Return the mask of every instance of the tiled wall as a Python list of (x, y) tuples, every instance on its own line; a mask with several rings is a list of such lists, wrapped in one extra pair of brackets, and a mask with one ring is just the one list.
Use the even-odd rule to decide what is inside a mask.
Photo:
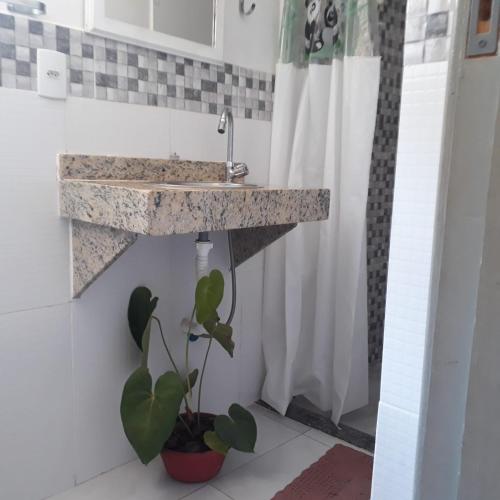
[(69, 94), (73, 96), (100, 99), (125, 103), (149, 105), (214, 114), (220, 113), (224, 107), (231, 107), (236, 117), (271, 121), (272, 112), (274, 79), (273, 74), (256, 71), (230, 64), (215, 64), (178, 56), (89, 34), (76, 29), (72, 29), (20, 16), (0, 14), (0, 86), (19, 89), (36, 91), (37, 59), (37, 48), (44, 48), (67, 54)]
[(405, 40), (405, 65), (418, 64), (422, 63), (443, 61), (447, 60), (449, 51), (452, 20), (452, 16), (454, 12), (455, 0), (408, 0)]
[(387, 0), (379, 6), (381, 67), (381, 75), (377, 116), (373, 148), (367, 210), (367, 257), (368, 279), (368, 320), (369, 330), (368, 335), (369, 347), (368, 354), (370, 363), (381, 361), (383, 339), (390, 233), (399, 120), (399, 112), (401, 96), (401, 84), (403, 64), (403, 52), (406, 0)]
[(368, 282), (369, 363), (381, 362), (384, 333), (384, 324), (391, 221), (399, 122), (399, 112), (401, 93), (401, 81), (403, 66), (448, 60), (452, 19), (456, 0), (409, 0), (405, 1), (387, 0), (379, 4), (379, 10), (381, 41), (380, 47), (382, 62), (377, 124), (375, 132), (367, 213)]
[(426, 342), (432, 269), (432, 259), (440, 167), (448, 62), (408, 66), (404, 68), (393, 211), (384, 339), (384, 352), (372, 491), (372, 500), (396, 499), (401, 500), (420, 498), (416, 493), (416, 476), (423, 404), (422, 395), (425, 362), (424, 357)]
[[(189, 314), (195, 283), (193, 234), (163, 238), (140, 238), (80, 299), (71, 302), (68, 222), (58, 216), (55, 158), (62, 151), (168, 158), (174, 151), (183, 158), (225, 160), (227, 138), (217, 133), (216, 116), (157, 107), (125, 105), (92, 99), (70, 99), (63, 101), (39, 98), (34, 92), (0, 88), (0, 185), (4, 188), (0, 197), (0, 282), (10, 286), (0, 286), (0, 337), (5, 348), (0, 350), (1, 373), (16, 373), (16, 377), (0, 377), (0, 393), (11, 401), (0, 409), (1, 443), (10, 452), (0, 454), (1, 500), (34, 500), (48, 497), (135, 458), (121, 428), (119, 412), (120, 393), (127, 376), (137, 367), (138, 359), (126, 331), (126, 307), (130, 291), (139, 284), (150, 287), (161, 298), (157, 309), (175, 356), (183, 360), (184, 349), (178, 326), (184, 314)], [(237, 347), (233, 360), (222, 350), (215, 350), (206, 373), (206, 410), (222, 413), (235, 401), (245, 405), (258, 399), (263, 370), (261, 322), (263, 257), (261, 253), (239, 267), (239, 298), (234, 324)], [(251, 166), (249, 182), (264, 183), (268, 176), (271, 124), (265, 120), (240, 120), (235, 138), (235, 151)], [(211, 254), (212, 266), (227, 270), (227, 242), (223, 234), (213, 234), (215, 247)], [(166, 360), (159, 336), (154, 335), (150, 361), (153, 374), (165, 369)], [(193, 361), (203, 359), (204, 349), (200, 342), (190, 348)], [(26, 454), (27, 445), (34, 451)]]

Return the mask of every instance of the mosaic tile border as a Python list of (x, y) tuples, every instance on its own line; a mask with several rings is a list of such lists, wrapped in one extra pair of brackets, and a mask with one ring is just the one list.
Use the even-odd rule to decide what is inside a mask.
[(385, 0), (379, 7), (381, 69), (377, 116), (373, 145), (367, 207), (367, 243), (368, 311), (368, 355), (369, 363), (379, 362), (382, 358), (388, 265), (397, 149), (399, 125), (402, 75), (403, 71), (403, 51), (406, 10), (406, 0)]
[(166, 107), (182, 110), (214, 114), (221, 114), (223, 107), (230, 107), (236, 117), (270, 121), (272, 116), (274, 87), (274, 75), (229, 64), (216, 64), (171, 54), (86, 33), (80, 30), (65, 27), (21, 16), (0, 14), (0, 87), (37, 91), (37, 49), (41, 48), (58, 51), (67, 55), (68, 94), (77, 97), (93, 98), (124, 103)]
[(404, 65), (411, 65), (448, 60), (452, 25), (452, 18), (455, 8), (455, 0), (408, 0), (405, 36), (405, 48)]

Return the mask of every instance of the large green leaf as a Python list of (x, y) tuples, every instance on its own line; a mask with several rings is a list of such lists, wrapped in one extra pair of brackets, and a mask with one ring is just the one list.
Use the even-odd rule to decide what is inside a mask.
[(218, 436), (222, 441), (238, 451), (247, 452), (254, 452), (254, 450), (257, 434), (257, 427), (253, 416), (249, 411), (237, 404), (233, 404), (229, 409), (229, 417), (225, 415), (217, 416), (214, 423), (215, 430)]
[(144, 346), (142, 340), (144, 333), (150, 322), (150, 320), (158, 301), (157, 297), (152, 298), (152, 293), (147, 287), (137, 287), (132, 293), (129, 300), (128, 313), (128, 322), (131, 333), (138, 347), (142, 351)]
[[(189, 390), (190, 387), (192, 390), (196, 383), (198, 377), (199, 371), (198, 369), (194, 369), (188, 376), (184, 383), (184, 393), (186, 394)], [(187, 379), (189, 379), (189, 384), (188, 386), (188, 382)]]
[(222, 300), (224, 292), (224, 280), (221, 272), (217, 270), (212, 270), (209, 276), (203, 276), (198, 282), (195, 293), (196, 317), (198, 323), (202, 324), (210, 320), (218, 319), (217, 313), (216, 311)]
[(203, 325), (207, 331), (213, 338), (217, 340), (222, 347), (228, 352), (231, 357), (233, 357), (233, 355), (235, 344), (232, 338), (233, 331), (231, 326), (225, 324), (212, 322), (207, 322)]
[(158, 378), (153, 392), (152, 387), (152, 379), (148, 369), (141, 367), (132, 373), (124, 386), (120, 408), (123, 427), (127, 437), (140, 459), (145, 465), (159, 454), (174, 428), (184, 394), (184, 383), (176, 372), (167, 372)]
[(214, 451), (215, 451), (224, 455), (227, 453), (231, 446), (221, 440), (217, 433), (213, 431), (206, 431), (204, 434), (204, 441), (207, 446)]

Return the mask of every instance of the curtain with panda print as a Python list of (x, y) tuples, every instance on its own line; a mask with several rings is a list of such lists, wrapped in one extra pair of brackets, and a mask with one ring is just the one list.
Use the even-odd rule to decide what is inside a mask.
[(263, 341), (266, 370), (262, 399), (284, 414), (293, 396), (302, 394), (323, 411), (331, 411), (332, 419), (337, 424), (342, 414), (368, 404), (367, 305), (366, 259), (366, 208), (372, 148), (376, 118), (380, 68), (377, 46), (376, 0), (284, 0), (280, 60), (277, 64), (270, 167), (270, 184), (304, 188), (321, 186), (330, 189), (330, 219), (320, 223), (301, 224), (266, 251), (264, 286)]

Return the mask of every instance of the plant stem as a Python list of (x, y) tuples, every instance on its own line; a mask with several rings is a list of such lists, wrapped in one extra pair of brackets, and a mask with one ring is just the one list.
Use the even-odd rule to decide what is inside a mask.
[(194, 437), (193, 433), (188, 425), (185, 421), (180, 414), (178, 416), (180, 421), (181, 421), (188, 431), (191, 436)]
[(160, 320), (155, 316), (152, 316), (153, 319), (155, 319), (159, 327), (162, 340), (168, 356), (176, 373), (180, 376), (180, 373), (177, 367), (169, 349), (166, 342), (163, 332)]
[(200, 416), (201, 400), (202, 384), (205, 372), (208, 356), (212, 344), (213, 338), (211, 335), (208, 345), (204, 360), (204, 361), (200, 378), (198, 394), (198, 425), (200, 425)]
[(187, 382), (189, 398), (191, 399), (192, 397), (192, 390), (190, 381), (189, 376), (189, 348), (191, 332), (192, 325), (196, 309), (196, 306), (194, 306), (193, 309), (191, 316), (188, 330), (187, 335), (185, 353), (185, 364), (187, 375)]
[[(160, 332), (163, 344), (166, 350), (167, 354), (174, 369), (177, 374), (182, 378), (182, 377), (177, 367), (166, 342), (163, 332), (162, 328), (161, 323), (158, 317), (154, 316), (151, 318), (155, 319), (159, 327)], [(184, 399), (185, 405), (188, 410), (190, 409), (187, 397), (184, 394)], [(189, 380), (188, 383), (189, 385)]]

